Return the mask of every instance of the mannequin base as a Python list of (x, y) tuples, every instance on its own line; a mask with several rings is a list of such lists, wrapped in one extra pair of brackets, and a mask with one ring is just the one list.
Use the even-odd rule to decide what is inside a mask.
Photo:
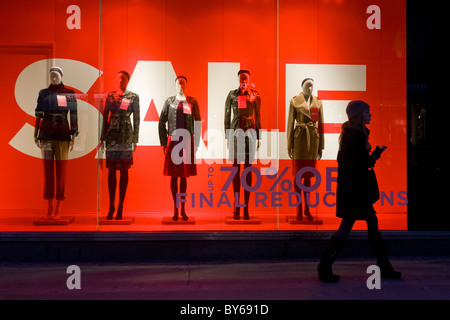
[(165, 225), (191, 225), (195, 224), (195, 217), (191, 217), (190, 215), (188, 220), (183, 220), (180, 215), (179, 220), (175, 221), (171, 218), (173, 217), (163, 217), (162, 224)]
[(34, 225), (68, 225), (72, 223), (74, 221), (75, 217), (73, 216), (60, 216), (60, 218), (58, 219), (46, 219), (46, 217), (45, 216), (33, 221)]
[(234, 217), (230, 216), (232, 217), (227, 217), (225, 220), (226, 224), (235, 225), (250, 225), (261, 224), (261, 220), (257, 217), (255, 216), (250, 216), (250, 219), (248, 220), (244, 220), (242, 216), (239, 220), (234, 219)]
[(120, 220), (117, 220), (114, 218), (110, 220), (108, 220), (105, 218), (101, 218), (99, 221), (99, 225), (130, 225), (134, 223), (135, 221), (135, 217), (124, 217)]
[(304, 216), (303, 220), (298, 220), (296, 216), (288, 216), (287, 215), (286, 220), (289, 224), (312, 225), (321, 225), (323, 224), (323, 220), (314, 218), (314, 220), (309, 220), (305, 217)]

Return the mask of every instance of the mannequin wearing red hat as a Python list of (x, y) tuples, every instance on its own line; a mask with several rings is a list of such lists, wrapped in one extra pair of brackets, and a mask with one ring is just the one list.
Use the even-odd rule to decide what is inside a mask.
[(370, 124), (371, 118), (370, 107), (365, 101), (351, 101), (348, 105), (346, 110), (349, 120), (343, 124), (339, 141), (338, 164), (338, 173), (336, 197), (336, 216), (342, 219), (339, 229), (331, 238), (322, 256), (318, 269), (319, 280), (327, 282), (336, 282), (340, 277), (332, 273), (332, 265), (340, 251), (344, 241), (351, 230), (356, 220), (365, 220), (367, 224), (369, 242), (377, 260), (377, 264), (380, 268), (382, 277), (394, 279), (401, 279), (401, 273), (394, 270), (389, 260), (385, 246), (378, 228), (378, 220), (373, 205), (379, 198), (378, 186), (373, 169), (377, 161), (386, 147), (377, 147), (375, 151), (371, 153), (371, 146), (369, 142), (369, 136), (370, 132), (366, 125)]

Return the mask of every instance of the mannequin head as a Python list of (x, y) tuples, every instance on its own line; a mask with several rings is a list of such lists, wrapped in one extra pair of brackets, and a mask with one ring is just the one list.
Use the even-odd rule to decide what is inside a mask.
[(186, 91), (187, 82), (187, 78), (184, 76), (178, 76), (176, 79), (176, 90), (178, 95), (183, 97)]
[(248, 86), (250, 81), (250, 72), (247, 70), (240, 70), (238, 73), (240, 88), (241, 90), (245, 90)]
[(129, 80), (130, 76), (129, 76), (128, 72), (121, 70), (123, 71), (119, 71), (116, 78), (117, 84), (119, 89), (123, 92), (126, 90)]
[(55, 66), (50, 69), (50, 81), (52, 85), (58, 85), (62, 82), (62, 78), (63, 74), (62, 69), (56, 66)]
[(311, 96), (314, 88), (314, 80), (310, 78), (307, 78), (303, 80), (302, 85), (302, 90), (303, 94), (307, 96)]

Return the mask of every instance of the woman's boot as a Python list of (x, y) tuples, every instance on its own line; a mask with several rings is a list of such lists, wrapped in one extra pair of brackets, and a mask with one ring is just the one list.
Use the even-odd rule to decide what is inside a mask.
[(333, 236), (329, 241), (317, 269), (318, 270), (319, 280), (325, 282), (335, 282), (339, 281), (339, 276), (332, 273), (332, 265), (336, 259), (342, 247), (343, 241)]
[(380, 268), (382, 278), (397, 279), (401, 279), (401, 273), (394, 270), (390, 262), (384, 242), (382, 238), (381, 233), (377, 233), (369, 236), (369, 242), (374, 253), (377, 259), (377, 264)]

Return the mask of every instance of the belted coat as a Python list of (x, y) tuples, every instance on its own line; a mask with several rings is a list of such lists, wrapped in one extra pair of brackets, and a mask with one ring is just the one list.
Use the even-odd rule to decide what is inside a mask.
[[(322, 102), (312, 95), (309, 107), (302, 92), (297, 96), (293, 97), (290, 101), (287, 128), (287, 149), (293, 160), (317, 160), (319, 150), (324, 150), (324, 141), (323, 124), (324, 120), (323, 115), (323, 109)], [(317, 114), (315, 116), (310, 112), (316, 108)]]

